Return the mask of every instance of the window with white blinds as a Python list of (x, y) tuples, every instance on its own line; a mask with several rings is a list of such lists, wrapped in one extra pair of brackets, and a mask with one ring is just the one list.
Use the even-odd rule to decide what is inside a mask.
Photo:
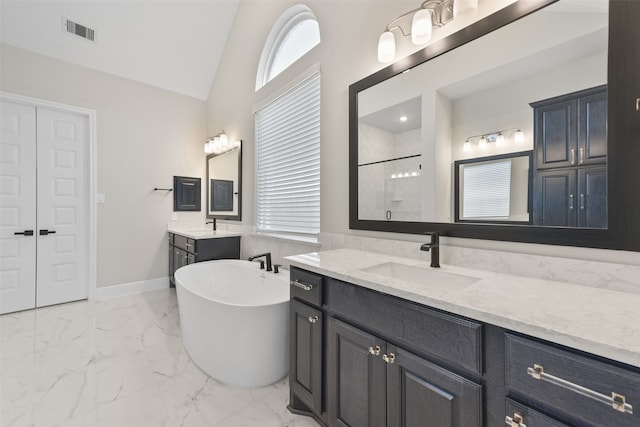
[(463, 212), (462, 217), (466, 219), (479, 218), (504, 218), (509, 217), (510, 207), (511, 165), (511, 159), (496, 161), (488, 163), (479, 163), (475, 165), (465, 165), (463, 177)]
[(316, 72), (299, 84), (255, 112), (256, 152), (256, 224), (258, 231), (267, 232), (302, 234), (308, 235), (320, 232), (320, 73)]

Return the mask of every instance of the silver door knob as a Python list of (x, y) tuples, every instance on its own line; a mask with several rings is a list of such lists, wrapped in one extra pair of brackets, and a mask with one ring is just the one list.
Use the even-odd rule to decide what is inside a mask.
[(308, 319), (309, 322), (312, 323), (316, 323), (319, 319), (319, 317), (317, 316), (309, 316)]
[(388, 363), (389, 364), (393, 364), (395, 361), (395, 355), (396, 354), (392, 353), (387, 354), (389, 355), (385, 354), (382, 357), (384, 362)]
[(381, 351), (381, 347), (380, 346), (376, 346), (374, 347), (369, 347), (369, 353), (372, 355), (377, 356), (379, 355)]

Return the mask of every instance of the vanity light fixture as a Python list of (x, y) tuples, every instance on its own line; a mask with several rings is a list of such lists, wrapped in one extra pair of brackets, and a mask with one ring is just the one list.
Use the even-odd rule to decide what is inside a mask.
[(230, 142), (224, 130), (213, 137), (208, 138), (204, 145), (204, 152), (207, 154), (221, 154), (225, 152), (235, 148), (239, 146), (239, 141)]
[[(434, 28), (440, 28), (452, 20), (460, 13), (466, 11), (477, 11), (478, 5), (478, 0), (425, 0), (419, 7), (403, 14), (391, 21), (386, 27), (384, 32), (380, 35), (378, 45), (378, 62), (385, 63), (395, 60), (396, 45), (393, 30), (399, 30), (403, 37), (411, 35), (411, 40), (414, 45), (422, 45), (427, 43), (431, 39)], [(411, 15), (411, 29), (405, 28)]]
[(515, 128), (500, 130), (491, 132), (484, 134), (471, 136), (466, 139), (463, 144), (463, 152), (470, 152), (472, 148), (472, 145), (478, 145), (478, 149), (486, 149), (489, 143), (494, 143), (498, 146), (504, 146), (507, 141), (507, 137), (512, 138), (515, 144), (520, 144), (524, 142), (524, 135), (521, 129)]

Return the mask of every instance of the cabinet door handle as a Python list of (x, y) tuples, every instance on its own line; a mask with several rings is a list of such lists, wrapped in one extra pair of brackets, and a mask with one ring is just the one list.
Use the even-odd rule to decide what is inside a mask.
[(313, 286), (311, 285), (304, 284), (295, 280), (291, 280), (290, 283), (290, 285), (300, 288), (306, 291), (311, 291), (313, 288)]
[(580, 148), (579, 151), (579, 164), (583, 164), (585, 159), (585, 150), (584, 148)]
[(640, 98), (637, 98), (636, 101), (636, 111), (640, 111)]
[(528, 427), (524, 424), (522, 415), (517, 412), (514, 412), (513, 417), (511, 417), (507, 415), (505, 419), (505, 423), (507, 426), (514, 427)]
[(536, 380), (540, 380), (548, 382), (581, 395), (610, 406), (616, 410), (624, 413), (633, 414), (633, 408), (631, 404), (627, 403), (625, 396), (614, 392), (612, 392), (610, 396), (605, 395), (598, 392), (549, 374), (544, 372), (544, 368), (542, 365), (534, 364), (534, 367), (527, 367), (527, 374)]
[(585, 209), (585, 196), (582, 192), (580, 195), (580, 209), (583, 210)]
[(39, 235), (45, 235), (54, 234), (57, 232), (54, 230), (42, 229), (39, 231)]
[(572, 210), (574, 209), (574, 196), (575, 195), (571, 194), (569, 196), (569, 209)]
[(185, 246), (188, 247), (192, 247), (193, 245), (194, 244), (186, 243)]
[(25, 230), (22, 232), (14, 232), (14, 235), (21, 235), (28, 236), (32, 236), (34, 235), (34, 231), (32, 230)]
[(396, 354), (392, 353), (387, 354), (389, 355), (385, 354), (382, 357), (383, 361), (389, 364), (394, 364), (395, 360), (395, 355)]
[(575, 149), (571, 149), (570, 152), (570, 164), (573, 165), (575, 164), (576, 151)]
[(381, 347), (379, 346), (372, 347), (374, 346), (370, 347), (369, 348), (369, 353), (372, 355), (377, 356), (379, 355), (381, 351)]
[(319, 319), (320, 318), (316, 315), (317, 316), (310, 316), (308, 317), (308, 321), (313, 324), (315, 324)]

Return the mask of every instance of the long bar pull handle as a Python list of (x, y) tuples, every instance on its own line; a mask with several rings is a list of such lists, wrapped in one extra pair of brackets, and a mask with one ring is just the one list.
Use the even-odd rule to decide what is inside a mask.
[(295, 280), (291, 280), (290, 283), (290, 285), (300, 288), (306, 291), (311, 291), (313, 288), (313, 286), (311, 285), (304, 284)]
[(640, 98), (637, 98), (636, 101), (636, 111), (640, 111)]
[(34, 231), (32, 230), (25, 230), (22, 232), (14, 232), (14, 235), (21, 235), (28, 236), (32, 236), (34, 235)]
[(580, 196), (580, 209), (583, 210), (585, 209), (585, 197), (584, 193), (581, 193)]
[(505, 418), (505, 424), (510, 427), (528, 427), (524, 424), (522, 415), (517, 412), (514, 412), (513, 417), (511, 417), (507, 415)]
[(572, 210), (574, 209), (574, 196), (575, 195), (571, 194), (569, 196), (569, 209)]
[(54, 234), (57, 232), (54, 230), (41, 229), (39, 232), (39, 235), (45, 235)]
[(583, 164), (585, 159), (585, 150), (584, 148), (580, 148), (579, 151), (579, 164)]
[(575, 164), (576, 156), (576, 151), (575, 149), (571, 149), (570, 152), (570, 164), (573, 165)]
[(535, 379), (545, 381), (556, 385), (612, 407), (614, 409), (624, 413), (633, 414), (633, 406), (626, 402), (625, 396), (614, 392), (612, 392), (610, 396), (605, 395), (598, 392), (549, 374), (545, 372), (542, 365), (534, 364), (534, 367), (527, 367), (527, 374)]

